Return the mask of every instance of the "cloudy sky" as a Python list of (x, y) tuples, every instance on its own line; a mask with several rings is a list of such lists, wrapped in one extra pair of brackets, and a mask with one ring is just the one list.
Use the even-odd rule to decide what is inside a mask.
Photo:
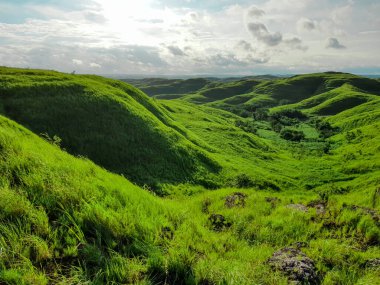
[(163, 0), (0, 0), (0, 65), (22, 67), (53, 69), (66, 72), (109, 74), (180, 75), (224, 75), (301, 73), (332, 70), (368, 74), (380, 74), (380, 1), (374, 0)]

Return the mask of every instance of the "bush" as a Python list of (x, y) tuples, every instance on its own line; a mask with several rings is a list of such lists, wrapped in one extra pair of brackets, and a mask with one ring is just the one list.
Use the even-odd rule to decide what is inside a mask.
[(242, 121), (244, 120), (238, 120), (235, 122), (235, 126), (238, 127), (243, 130), (251, 133), (256, 134), (257, 130), (257, 126), (256, 128), (254, 121), (251, 120), (247, 121), (249, 120)]
[(241, 175), (236, 176), (234, 183), (234, 186), (238, 188), (247, 188), (252, 187), (256, 184), (254, 182), (248, 175), (244, 174), (239, 174)]
[(323, 121), (317, 120), (315, 124), (316, 127), (320, 134), (321, 139), (322, 138), (326, 138), (330, 137), (338, 132), (338, 128), (332, 127), (331, 124), (325, 121)]
[(280, 111), (279, 111), (272, 114), (272, 117), (276, 117), (278, 118), (283, 117), (287, 117), (287, 118), (303, 120), (307, 119), (307, 117), (305, 114), (298, 110), (294, 109), (285, 109)]
[(292, 141), (300, 142), (300, 141), (305, 139), (305, 136), (303, 132), (301, 131), (294, 130), (290, 129), (283, 129), (281, 132), (281, 137), (284, 139)]

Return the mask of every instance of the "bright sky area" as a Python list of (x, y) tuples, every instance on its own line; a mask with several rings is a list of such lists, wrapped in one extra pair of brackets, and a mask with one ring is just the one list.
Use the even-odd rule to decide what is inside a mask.
[(68, 0), (0, 0), (0, 65), (22, 67), (52, 69), (67, 72), (75, 70), (80, 73), (163, 75), (215, 75), (286, 74), (315, 72), (332, 70), (366, 74), (380, 74), (380, 0), (242, 0), (238, 1), (222, 0)]

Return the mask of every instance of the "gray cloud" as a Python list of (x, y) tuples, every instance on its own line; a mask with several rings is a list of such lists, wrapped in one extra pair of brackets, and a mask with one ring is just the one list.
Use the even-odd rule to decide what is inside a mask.
[(297, 37), (294, 37), (290, 39), (286, 39), (285, 38), (284, 43), (293, 49), (298, 49), (304, 51), (305, 51), (309, 48), (305, 45), (303, 45), (303, 43), (301, 39)]
[(346, 49), (346, 46), (342, 45), (337, 38), (331, 38), (331, 37), (327, 39), (326, 48), (339, 49)]
[(244, 40), (242, 40), (237, 43), (237, 47), (245, 51), (249, 52), (254, 50), (251, 44), (248, 42)]
[(267, 63), (270, 59), (270, 57), (264, 52), (258, 52), (252, 45), (252, 44), (244, 40), (240, 40), (235, 46), (239, 51), (243, 51), (243, 54), (237, 53), (237, 58), (238, 58), (240, 62), (244, 62), (246, 64), (250, 64), (254, 63), (259, 64)]
[(272, 33), (269, 32), (267, 28), (263, 23), (255, 22), (252, 22), (248, 23), (248, 29), (255, 38), (260, 41), (269, 46), (275, 46), (281, 43), (282, 41), (282, 34), (278, 32)]
[(317, 26), (316, 22), (307, 18), (302, 18), (298, 20), (297, 25), (298, 29), (300, 30), (311, 31), (316, 29), (317, 27)]
[(253, 18), (257, 18), (261, 17), (265, 15), (265, 11), (254, 6), (251, 6), (248, 11), (247, 14), (248, 16)]
[(186, 56), (186, 54), (183, 50), (176, 46), (170, 45), (171, 46), (166, 46), (166, 47), (172, 55), (177, 56)]

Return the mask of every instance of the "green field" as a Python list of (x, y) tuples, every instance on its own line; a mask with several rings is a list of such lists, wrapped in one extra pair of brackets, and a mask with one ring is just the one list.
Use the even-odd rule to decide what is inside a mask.
[(320, 73), (281, 78), (267, 76), (219, 80), (214, 78), (176, 79), (113, 80), (91, 75), (72, 75), (51, 71), (0, 67), (0, 284), (290, 284), (380, 284), (380, 81), (345, 73)]

